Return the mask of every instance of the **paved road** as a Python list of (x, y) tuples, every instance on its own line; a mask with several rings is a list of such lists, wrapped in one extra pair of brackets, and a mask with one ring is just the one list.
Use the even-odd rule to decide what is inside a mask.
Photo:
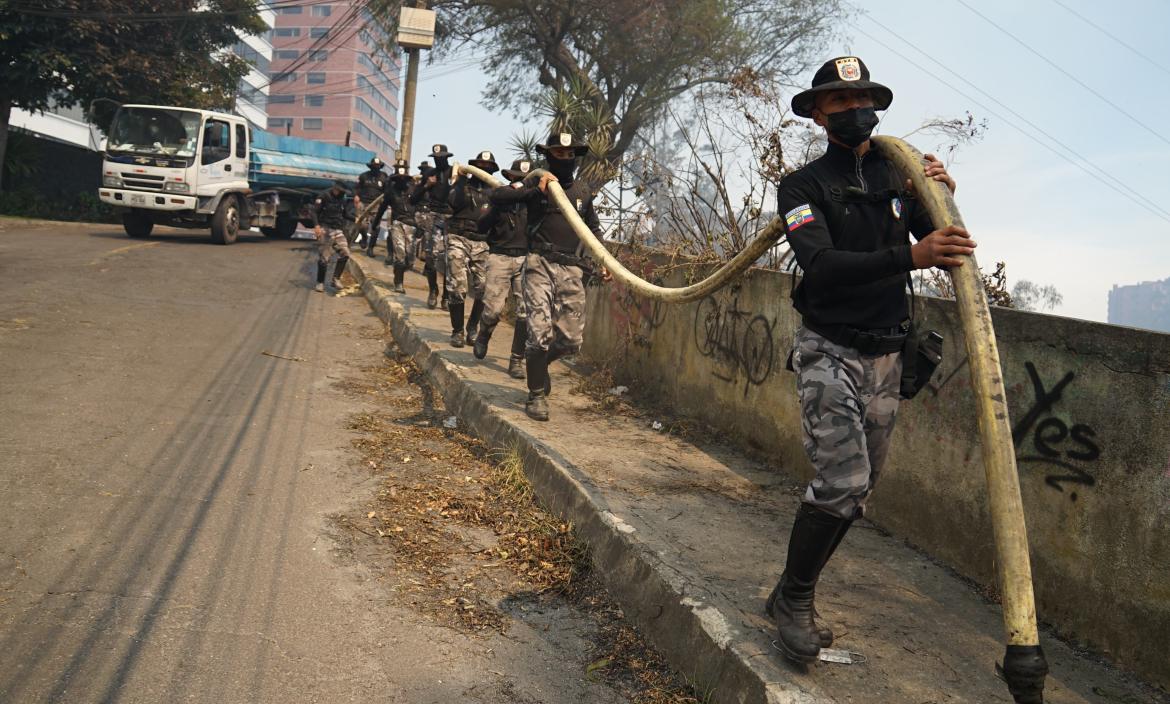
[[(248, 238), (230, 247), (213, 246), (200, 234), (164, 230), (149, 240), (128, 240), (117, 227), (82, 225), (22, 225), (0, 220), (0, 497), (0, 702), (466, 702), (469, 682), (509, 665), (478, 659), (470, 665), (467, 653), (497, 650), (544, 682), (520, 683), (532, 691), (550, 691), (579, 678), (576, 664), (561, 668), (557, 653), (534, 653), (510, 635), (512, 649), (444, 632), (411, 613), (388, 608), (370, 576), (339, 562), (328, 537), (327, 515), (351, 506), (374, 490), (367, 476), (354, 470), (344, 423), (355, 402), (333, 386), (339, 368), (378, 360), (384, 341), (355, 331), (374, 322), (363, 299), (316, 294), (309, 287), (313, 255), (307, 242)], [(612, 700), (612, 694), (585, 687), (572, 695), (574, 701)]]

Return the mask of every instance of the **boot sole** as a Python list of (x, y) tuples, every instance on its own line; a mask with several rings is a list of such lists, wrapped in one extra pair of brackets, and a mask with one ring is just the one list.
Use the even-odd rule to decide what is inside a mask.
[(786, 659), (797, 664), (807, 665), (816, 662), (819, 654), (810, 656), (797, 654), (790, 649), (779, 637), (772, 641), (773, 646), (779, 650)]

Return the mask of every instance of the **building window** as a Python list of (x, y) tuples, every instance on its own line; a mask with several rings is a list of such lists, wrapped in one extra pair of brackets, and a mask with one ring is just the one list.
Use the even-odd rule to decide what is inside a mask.
[(329, 35), (329, 28), (319, 27), (315, 28), (311, 28), (309, 34), (310, 38), (323, 38)]
[(299, 50), (289, 50), (278, 50), (274, 51), (274, 58), (280, 60), (298, 59), (299, 55)]
[(275, 83), (280, 82), (293, 82), (297, 80), (297, 72), (289, 72), (287, 73), (277, 73), (272, 77), (271, 82)]
[(284, 94), (280, 95), (269, 95), (269, 104), (291, 104), (295, 103), (295, 95), (291, 94)]
[(328, 56), (328, 50), (317, 50), (310, 53), (309, 60), (316, 62), (323, 62), (327, 60)]
[(277, 10), (278, 14), (293, 15), (302, 14), (302, 6), (298, 5), (294, 5), (292, 6), (282, 7)]
[(309, 72), (306, 76), (308, 84), (324, 84), (326, 81), (326, 76), (325, 72)]
[(312, 16), (323, 17), (327, 17), (331, 15), (331, 6), (327, 5), (317, 5), (312, 7)]
[(304, 105), (307, 107), (320, 107), (324, 105), (324, 95), (304, 95)]
[(275, 37), (299, 37), (301, 33), (300, 28), (277, 28), (275, 31)]
[(284, 130), (292, 126), (293, 122), (293, 118), (273, 117), (269, 117), (267, 125), (270, 130)]
[(303, 118), (303, 129), (308, 130), (322, 130), (323, 121), (322, 118)]

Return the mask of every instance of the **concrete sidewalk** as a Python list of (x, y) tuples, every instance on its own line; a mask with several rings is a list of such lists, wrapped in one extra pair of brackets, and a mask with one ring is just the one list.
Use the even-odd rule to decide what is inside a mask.
[[(864, 702), (869, 703), (1012, 702), (1005, 685), (995, 675), (995, 663), (1003, 654), (1001, 611), (946, 569), (864, 522), (853, 528), (818, 587), (818, 609), (837, 634), (835, 647), (865, 656), (860, 664), (819, 663), (805, 671), (789, 664), (771, 647), (772, 629), (760, 610), (783, 565), (783, 552), (799, 497), (795, 482), (780, 469), (747, 458), (731, 447), (695, 444), (651, 429), (644, 420), (596, 412), (590, 399), (573, 393), (570, 368), (555, 364), (550, 423), (531, 422), (522, 411), (527, 387), (505, 375), (511, 329), (498, 330), (486, 360), (474, 360), (470, 347), (451, 349), (447, 312), (425, 307), (425, 282), (417, 273), (408, 274), (406, 295), (391, 292), (390, 271), (379, 262), (357, 254), (350, 266), (372, 307), (390, 327), (399, 344), (430, 377), (451, 412), (492, 446), (520, 448), (528, 473), (543, 503), (577, 526), (609, 588), (631, 618), (683, 675), (718, 702)], [(1170, 698), (1049, 636), (1042, 642), (1052, 670), (1045, 693), (1047, 702), (1170, 702)]]

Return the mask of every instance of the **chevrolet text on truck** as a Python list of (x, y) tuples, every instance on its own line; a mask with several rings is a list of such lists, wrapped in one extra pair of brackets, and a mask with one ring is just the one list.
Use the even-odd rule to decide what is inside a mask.
[(103, 159), (100, 200), (121, 209), (125, 231), (132, 237), (148, 237), (155, 224), (198, 229), (209, 228), (213, 241), (222, 244), (234, 243), (240, 231), (256, 226), (268, 237), (289, 238), (297, 228), (298, 211), (335, 180), (354, 181), (374, 154), (367, 150), (274, 134), (251, 128), (243, 117), (211, 111), (168, 106), (124, 105), (119, 109), (111, 125)]

